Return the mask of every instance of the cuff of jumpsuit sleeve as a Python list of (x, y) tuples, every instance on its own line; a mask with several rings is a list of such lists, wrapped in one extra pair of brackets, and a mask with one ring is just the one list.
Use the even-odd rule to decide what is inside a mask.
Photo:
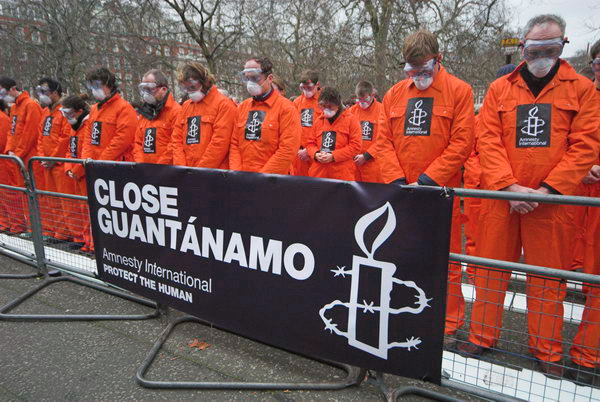
[(560, 192), (548, 184), (544, 182), (543, 182), (539, 185), (542, 187), (546, 188), (552, 194), (561, 194)]
[(374, 159), (372, 155), (367, 152), (364, 152), (363, 155), (366, 161), (370, 161), (370, 160)]
[(419, 175), (417, 182), (419, 185), (434, 186), (439, 186), (436, 182), (427, 175), (424, 173), (423, 173)]
[(395, 180), (391, 182), (390, 183), (390, 184), (407, 185), (407, 183), (406, 178), (399, 178)]

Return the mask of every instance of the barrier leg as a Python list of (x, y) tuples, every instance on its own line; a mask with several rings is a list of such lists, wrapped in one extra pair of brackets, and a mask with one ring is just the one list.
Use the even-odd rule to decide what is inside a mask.
[(196, 382), (174, 381), (155, 381), (146, 379), (144, 376), (157, 356), (161, 348), (167, 340), (175, 328), (182, 323), (191, 322), (210, 326), (211, 324), (195, 317), (189, 316), (184, 316), (170, 322), (161, 334), (137, 371), (136, 376), (136, 380), (138, 384), (147, 388), (164, 389), (224, 389), (257, 390), (336, 390), (360, 384), (365, 376), (366, 370), (335, 362), (318, 359), (313, 359), (337, 368), (344, 370), (347, 374), (345, 378), (338, 382), (326, 383), (269, 383), (247, 382)]
[(373, 372), (369, 371), (367, 381), (371, 384), (379, 388), (387, 402), (395, 402), (401, 397), (407, 395), (416, 395), (428, 398), (433, 400), (447, 402), (458, 402), (462, 400), (437, 392), (415, 386), (407, 386), (391, 389), (385, 384), (383, 372)]
[[(51, 278), (47, 276), (42, 283), (18, 297), (4, 306), (0, 308), (0, 320), (21, 321), (91, 321), (114, 320), (141, 320), (155, 318), (159, 316), (158, 306), (153, 302), (115, 289), (102, 286), (76, 278), (67, 276), (63, 276)], [(57, 282), (68, 282), (97, 290), (114, 296), (146, 306), (155, 308), (154, 312), (145, 314), (122, 315), (106, 314), (107, 315), (91, 314), (10, 314), (9, 312), (18, 306), (41, 290)]]

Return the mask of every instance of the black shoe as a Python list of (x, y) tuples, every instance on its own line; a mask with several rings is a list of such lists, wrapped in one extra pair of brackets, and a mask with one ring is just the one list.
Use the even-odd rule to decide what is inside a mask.
[(536, 370), (540, 371), (546, 376), (555, 379), (561, 379), (564, 375), (564, 366), (559, 362), (552, 362), (544, 361), (536, 358)]
[(475, 344), (471, 342), (457, 342), (455, 348), (458, 353), (462, 356), (467, 358), (470, 357), (477, 358), (490, 349)]
[(596, 386), (600, 385), (600, 367), (593, 368), (582, 366), (575, 363), (571, 362), (564, 373), (564, 377), (574, 382), (579, 385), (584, 386)]

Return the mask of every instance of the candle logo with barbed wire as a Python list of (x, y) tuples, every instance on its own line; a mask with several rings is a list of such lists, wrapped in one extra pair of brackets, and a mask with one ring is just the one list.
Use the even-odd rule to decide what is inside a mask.
[[(394, 348), (417, 349), (422, 342), (419, 337), (412, 336), (401, 342), (390, 341), (388, 332), (390, 316), (406, 313), (411, 314), (420, 314), (428, 307), (431, 300), (427, 298), (425, 292), (413, 281), (404, 281), (394, 277), (396, 265), (390, 262), (376, 260), (374, 255), (377, 250), (393, 233), (397, 225), (395, 213), (388, 201), (383, 206), (365, 215), (358, 220), (354, 228), (355, 239), (364, 256), (353, 255), (352, 270), (345, 270), (345, 265), (331, 270), (335, 277), (343, 278), (351, 277), (350, 301), (346, 302), (336, 300), (320, 308), (319, 314), (325, 325), (325, 330), (348, 339), (348, 344), (359, 349), (383, 359), (387, 359), (389, 350)], [(378, 343), (374, 345), (369, 344), (357, 339), (357, 317), (361, 309), (364, 314), (379, 314), (378, 332)], [(375, 300), (365, 300), (359, 301), (361, 270), (376, 270), (381, 278), (379, 289), (379, 305), (375, 305)], [(394, 285), (399, 285), (414, 291), (416, 299), (414, 306), (406, 306), (398, 308), (392, 308), (390, 304), (391, 294), (394, 289)], [(348, 309), (348, 318), (347, 331), (340, 330), (334, 320), (326, 317), (326, 312), (337, 306), (342, 306)], [(377, 235), (369, 250), (365, 244), (365, 234), (370, 225), (387, 212), (387, 219), (385, 225)]]

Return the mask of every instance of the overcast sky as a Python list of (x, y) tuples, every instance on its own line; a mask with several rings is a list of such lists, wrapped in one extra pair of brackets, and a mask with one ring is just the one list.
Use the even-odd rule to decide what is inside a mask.
[[(600, 39), (600, 1), (598, 0), (524, 0), (507, 0), (507, 4), (513, 8), (513, 23), (515, 28), (523, 27), (529, 19), (539, 14), (543, 14), (550, 13), (559, 15), (564, 18), (567, 24), (566, 30), (566, 34), (570, 42), (564, 47), (563, 57), (568, 57), (573, 56), (576, 51), (580, 49), (586, 49), (588, 43), (593, 44), (596, 40)], [(589, 25), (597, 27), (596, 31), (592, 31)]]

